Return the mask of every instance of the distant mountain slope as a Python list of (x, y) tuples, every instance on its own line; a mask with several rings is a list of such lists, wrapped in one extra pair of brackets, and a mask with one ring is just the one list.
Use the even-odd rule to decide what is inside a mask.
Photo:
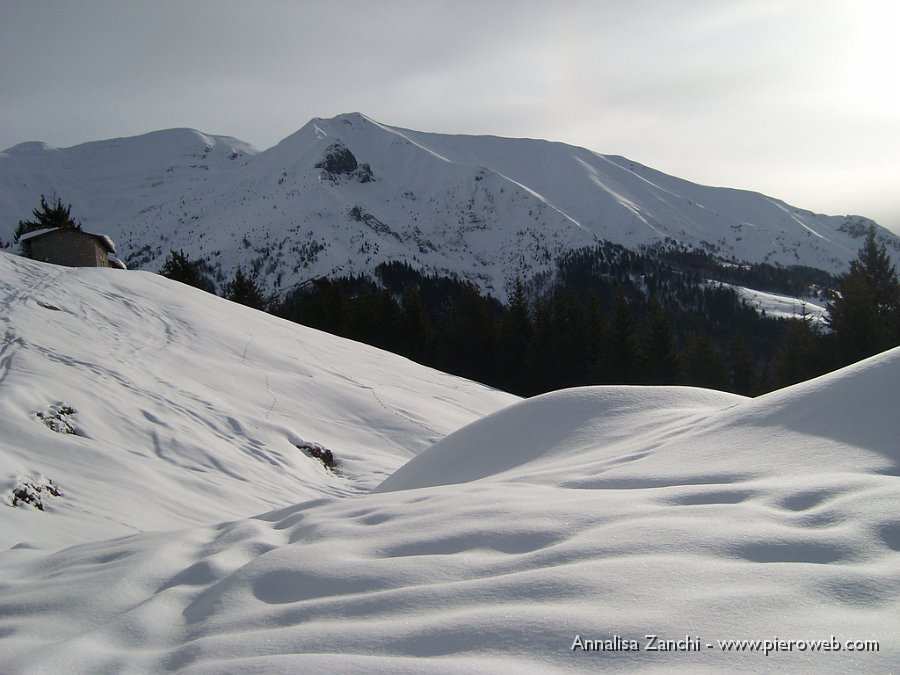
[[(4, 674), (59, 672), (333, 673), (668, 671), (713, 672), (891, 672), (900, 646), (896, 620), (900, 606), (900, 426), (895, 403), (900, 347), (814, 380), (753, 399), (691, 388), (593, 387), (564, 390), (522, 401), (375, 350), (272, 318), (147, 273), (58, 268), (0, 253), (0, 487), (7, 501), (15, 481), (52, 479), (63, 494), (47, 497), (46, 511), (0, 502), (0, 661)], [(292, 445), (300, 439), (326, 443), (344, 462), (341, 475), (331, 474)], [(79, 434), (59, 434), (44, 425), (73, 421)]]
[[(861, 233), (873, 222), (859, 216), (821, 216), (758, 193), (697, 185), (662, 173), (621, 157), (608, 156), (570, 145), (537, 140), (424, 133), (386, 126), (357, 113), (315, 120), (263, 153), (234, 139), (180, 129), (59, 149), (29, 142), (0, 153), (0, 237), (8, 242), (17, 221), (29, 216), (41, 193), (56, 193), (90, 229), (111, 234), (132, 266), (156, 270), (169, 250), (182, 249), (192, 257), (206, 257), (228, 279), (238, 263), (253, 269), (269, 289), (280, 291), (321, 275), (367, 273), (384, 260), (402, 260), (429, 272), (457, 274), (502, 297), (514, 278), (550, 270), (561, 252), (608, 240), (631, 247), (667, 240), (714, 251), (726, 258), (842, 270), (857, 252)], [(878, 231), (900, 261), (900, 239), (883, 228)], [(328, 156), (345, 158), (348, 163), (328, 162)]]

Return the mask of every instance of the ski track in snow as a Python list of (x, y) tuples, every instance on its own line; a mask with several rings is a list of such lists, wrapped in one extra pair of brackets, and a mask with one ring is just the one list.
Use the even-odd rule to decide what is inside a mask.
[[(388, 406), (381, 398), (373, 387), (360, 381), (346, 372), (334, 372), (333, 375), (346, 380), (360, 389), (368, 392), (382, 409), (390, 415), (394, 415), (423, 429), (436, 437), (440, 435), (438, 432), (420, 420), (413, 417), (405, 413), (400, 409)], [(308, 348), (303, 342), (299, 344), (311, 358), (322, 363), (321, 359)]]
[[(64, 270), (0, 253), (0, 319), (5, 337), (0, 353), (0, 487), (7, 496), (18, 478), (46, 476), (62, 487), (44, 511), (0, 504), (0, 670), (5, 674), (48, 672), (325, 673), (666, 671), (687, 672), (890, 672), (898, 661), (900, 603), (900, 423), (895, 415), (900, 348), (829, 375), (754, 399), (684, 387), (591, 387), (555, 392), (523, 401), (374, 349), (282, 321), (148, 274), (103, 270)], [(787, 640), (878, 640), (878, 652), (723, 652), (717, 640), (777, 638)], [(573, 640), (646, 639), (699, 639), (699, 652), (573, 651)], [(63, 399), (74, 407), (79, 436), (53, 433), (33, 413)], [(293, 447), (300, 441), (323, 443), (342, 463), (334, 474)]]

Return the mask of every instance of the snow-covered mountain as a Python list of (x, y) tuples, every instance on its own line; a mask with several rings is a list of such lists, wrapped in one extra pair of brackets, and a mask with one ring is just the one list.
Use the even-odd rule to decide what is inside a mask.
[[(754, 399), (684, 387), (596, 387), (559, 391), (524, 401), (377, 350), (286, 322), (148, 273), (53, 267), (0, 252), (0, 668), (4, 672), (171, 672), (210, 673), (683, 671), (889, 672), (896, 664), (900, 602), (900, 422), (895, 412), (900, 347), (821, 378)], [(332, 449), (340, 465), (332, 472), (296, 446)], [(29, 484), (45, 509), (11, 502)]]
[[(631, 248), (668, 239), (742, 260), (811, 266), (831, 271), (842, 271), (859, 250), (861, 234), (873, 221), (857, 216), (821, 216), (758, 193), (699, 185), (667, 175), (630, 160), (560, 143), (537, 140), (424, 133), (386, 126), (360, 114), (346, 114), (330, 119), (315, 119), (271, 149), (261, 152), (235, 139), (179, 129), (58, 149), (27, 142), (0, 153), (0, 238), (9, 243), (18, 220), (29, 217), (41, 194), (57, 194), (89, 230), (110, 234), (131, 266), (156, 270), (170, 250), (183, 249), (191, 258), (205, 257), (229, 279), (236, 265), (251, 266), (269, 290), (284, 290), (321, 275), (366, 273), (384, 260), (400, 260), (427, 271), (461, 276), (502, 297), (512, 279), (549, 270), (559, 253), (607, 239)], [(900, 261), (900, 238), (880, 228), (895, 260)]]

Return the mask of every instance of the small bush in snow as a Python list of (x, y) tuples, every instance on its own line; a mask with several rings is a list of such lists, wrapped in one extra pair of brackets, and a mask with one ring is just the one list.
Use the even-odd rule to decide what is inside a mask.
[(76, 412), (73, 407), (64, 403), (60, 403), (55, 405), (50, 406), (46, 412), (39, 411), (34, 414), (49, 428), (57, 433), (76, 434), (77, 432), (74, 422), (71, 418)]
[(319, 460), (327, 469), (333, 469), (337, 464), (332, 451), (316, 443), (302, 442), (295, 443), (295, 447), (303, 451), (306, 455)]
[(56, 497), (63, 496), (60, 488), (49, 479), (26, 479), (20, 481), (19, 485), (12, 491), (11, 500), (11, 506), (18, 506), (19, 503), (28, 504), (39, 510), (44, 511), (45, 507), (43, 499), (45, 495), (50, 495)]

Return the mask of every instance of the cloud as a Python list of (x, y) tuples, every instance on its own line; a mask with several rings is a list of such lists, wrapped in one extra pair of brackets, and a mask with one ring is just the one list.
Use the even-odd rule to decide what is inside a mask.
[(844, 211), (840, 203), (873, 200), (868, 212), (900, 229), (900, 209), (871, 187), (897, 185), (900, 135), (900, 50), (886, 32), (899, 11), (887, 0), (733, 0), (664, 0), (539, 2), (506, 0), (294, 2), (271, 0), (263, 4), (229, 0), (135, 2), (6, 0), (0, 25), (0, 147), (31, 139), (62, 145), (183, 125), (235, 136), (265, 149), (294, 132), (312, 117), (359, 110), (385, 123), (428, 131), (542, 137), (618, 154), (697, 181), (765, 191), (811, 209)]

